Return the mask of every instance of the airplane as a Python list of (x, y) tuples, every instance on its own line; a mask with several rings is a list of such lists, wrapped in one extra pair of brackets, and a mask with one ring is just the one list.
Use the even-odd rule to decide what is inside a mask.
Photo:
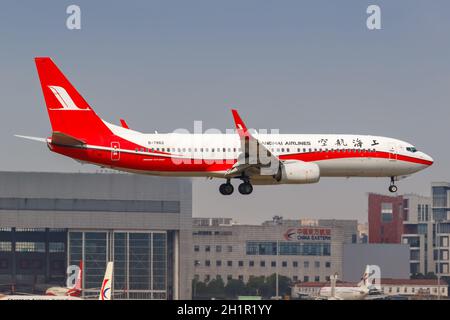
[(367, 265), (364, 273), (360, 282), (356, 286), (346, 287), (342, 287), (336, 286), (337, 274), (330, 276), (330, 282), (331, 286), (323, 287), (319, 290), (317, 299), (338, 300), (362, 300), (366, 298), (370, 293), (373, 288), (372, 283), (370, 283), (369, 275), (370, 273), (370, 265)]
[[(18, 295), (20, 294), (12, 295), (6, 295), (0, 294), (0, 300), (86, 300), (78, 296), (68, 295), (48, 295), (46, 292), (46, 295)], [(113, 271), (113, 262), (108, 262), (106, 268), (104, 278), (102, 283), (98, 300), (111, 300), (112, 281)], [(77, 283), (81, 278), (80, 271), (77, 278)], [(90, 296), (85, 296), (86, 299), (90, 299)]]
[(75, 283), (76, 284), (72, 287), (51, 287), (47, 289), (45, 293), (46, 295), (55, 296), (74, 296), (78, 297), (81, 295), (82, 289), (82, 261), (80, 261), (79, 268), (79, 269)]
[(165, 176), (218, 178), (225, 179), (225, 183), (221, 184), (219, 190), (222, 195), (232, 195), (234, 188), (231, 179), (242, 180), (237, 190), (244, 195), (251, 194), (255, 185), (304, 184), (317, 183), (323, 177), (390, 177), (389, 192), (397, 193), (396, 181), (433, 165), (433, 159), (408, 142), (382, 136), (339, 134), (281, 134), (259, 133), (249, 130), (241, 118), (237, 110), (231, 109), (236, 128), (233, 133), (224, 134), (212, 133), (193, 134), (176, 132), (164, 134), (147, 134), (132, 130), (122, 118), (120, 126), (112, 124), (100, 118), (49, 57), (36, 57), (35, 61), (52, 129), (51, 137), (44, 138), (16, 135), (18, 137), (44, 142), (51, 151), (74, 159), (82, 163), (88, 163), (121, 171), (143, 174)]

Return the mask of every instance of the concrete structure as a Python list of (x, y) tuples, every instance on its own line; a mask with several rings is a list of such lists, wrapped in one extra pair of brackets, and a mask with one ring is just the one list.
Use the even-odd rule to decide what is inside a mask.
[[(381, 292), (384, 295), (391, 296), (398, 295), (414, 297), (425, 297), (430, 296), (435, 297), (439, 295), (442, 297), (448, 297), (448, 284), (444, 282), (438, 284), (437, 280), (417, 279), (387, 279), (383, 278), (380, 280)], [(318, 296), (320, 289), (325, 286), (329, 287), (331, 282), (309, 282), (307, 283), (296, 283), (292, 288), (291, 292), (293, 298), (297, 298), (301, 296)], [(350, 287), (357, 286), (357, 282), (338, 282), (335, 287)]]
[(190, 180), (182, 179), (172, 179), (125, 174), (51, 173), (25, 172), (0, 172), (0, 283), (25, 284), (42, 284), (58, 282), (62, 286), (66, 265), (78, 265), (81, 259), (84, 265), (83, 286), (87, 295), (95, 294), (100, 287), (107, 261), (114, 260), (114, 298), (164, 299), (189, 299), (191, 295), (192, 255), (192, 192)]
[(194, 276), (201, 281), (207, 281), (216, 277), (221, 277), (225, 282), (230, 279), (240, 279), (247, 283), (250, 276), (268, 276), (274, 273), (290, 277), (293, 281), (324, 281), (336, 272), (342, 273), (342, 264), (343, 248), (345, 243), (358, 242), (357, 220), (283, 220), (280, 216), (272, 221), (265, 222), (261, 225), (244, 225), (232, 224), (230, 220), (227, 225), (204, 225), (204, 219), (194, 219), (193, 236), (194, 264)]
[(382, 278), (405, 279), (409, 278), (409, 246), (404, 244), (344, 244), (343, 265), (343, 273), (338, 275), (343, 281), (356, 282), (360, 280), (367, 265), (376, 265), (380, 268), (381, 276)]

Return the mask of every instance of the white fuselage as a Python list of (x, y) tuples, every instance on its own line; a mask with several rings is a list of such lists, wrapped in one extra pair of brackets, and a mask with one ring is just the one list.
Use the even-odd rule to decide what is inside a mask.
[[(433, 163), (433, 159), (424, 153), (416, 150), (411, 144), (400, 140), (385, 137), (364, 135), (330, 134), (253, 134), (256, 139), (277, 157), (283, 160), (297, 160), (315, 163), (320, 167), (320, 177), (379, 177), (406, 176), (426, 168)], [(184, 134), (180, 133), (158, 134), (145, 134), (110, 124), (105, 122), (109, 129), (117, 136), (133, 143), (136, 147), (132, 150), (115, 145), (116, 152), (135, 155), (139, 165), (134, 168), (126, 165), (121, 166), (120, 161), (112, 168), (128, 171), (158, 175), (224, 177), (225, 173), (237, 160), (238, 156), (241, 152), (241, 143), (238, 134)], [(253, 182), (264, 184), (277, 183), (270, 177), (258, 176), (253, 178)]]

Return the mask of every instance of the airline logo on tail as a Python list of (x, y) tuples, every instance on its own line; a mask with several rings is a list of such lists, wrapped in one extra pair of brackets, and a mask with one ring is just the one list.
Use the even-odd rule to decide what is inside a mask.
[(101, 289), (100, 291), (99, 300), (111, 300), (111, 289), (112, 285), (113, 267), (113, 262), (108, 262), (107, 265), (105, 275), (103, 280)]
[(60, 103), (62, 107), (63, 108), (53, 108), (50, 110), (88, 110), (86, 109), (82, 109), (77, 106), (68, 93), (63, 87), (57, 86), (48, 86), (49, 88), (55, 96)]

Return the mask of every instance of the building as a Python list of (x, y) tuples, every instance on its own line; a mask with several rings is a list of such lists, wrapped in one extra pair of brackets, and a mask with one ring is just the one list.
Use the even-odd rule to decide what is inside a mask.
[[(381, 293), (384, 295), (391, 296), (398, 295), (414, 297), (435, 296), (448, 297), (448, 284), (445, 282), (438, 283), (438, 280), (418, 279), (398, 279), (380, 278)], [(321, 288), (326, 286), (329, 287), (331, 286), (330, 282), (313, 282), (301, 283), (299, 282), (294, 285), (291, 290), (293, 299), (302, 296), (318, 296)], [(352, 287), (357, 286), (358, 282), (337, 282), (335, 287)]]
[(190, 180), (161, 178), (127, 174), (15, 172), (0, 172), (0, 283), (9, 285), (0, 287), (3, 292), (14, 290), (30, 292), (39, 287), (44, 288), (55, 284), (64, 286), (67, 265), (77, 265), (83, 260), (83, 286), (85, 295), (96, 295), (101, 285), (107, 261), (114, 261), (114, 272), (113, 293), (115, 299), (187, 299), (191, 298), (192, 250), (192, 192)]
[(369, 243), (401, 243), (401, 238), (403, 231), (403, 196), (389, 196), (371, 193), (368, 194), (368, 212), (369, 234)]
[(359, 242), (362, 243), (368, 243), (368, 223), (366, 222), (364, 223), (358, 223), (358, 226), (359, 240), (360, 238)]
[(345, 243), (358, 242), (357, 220), (284, 220), (280, 217), (276, 217), (273, 221), (266, 222), (261, 225), (242, 225), (229, 223), (225, 225), (212, 225), (206, 226), (197, 219), (194, 219), (193, 233), (194, 277), (201, 281), (209, 281), (214, 278), (220, 277), (226, 282), (230, 279), (240, 279), (246, 283), (250, 276), (268, 276), (275, 273), (289, 277), (294, 281), (325, 281), (332, 274), (342, 272), (342, 265), (343, 247)]
[[(432, 203), (433, 221), (434, 223), (432, 236), (435, 246), (433, 249), (434, 267), (434, 271), (439, 277), (444, 276), (450, 276), (450, 270), (449, 266), (450, 262), (449, 248), (450, 228), (450, 183), (442, 182), (432, 183)], [(431, 236), (430, 232), (429, 236)]]
[[(449, 248), (450, 226), (450, 184), (445, 182), (434, 182), (431, 186), (431, 197), (412, 194), (400, 196), (388, 196), (369, 194), (369, 243), (385, 243), (398, 238), (398, 222), (403, 222), (400, 234), (401, 243), (409, 245), (410, 255), (410, 276), (433, 274), (446, 277), (450, 276), (449, 263), (450, 265)], [(387, 236), (385, 230), (389, 230)]]

